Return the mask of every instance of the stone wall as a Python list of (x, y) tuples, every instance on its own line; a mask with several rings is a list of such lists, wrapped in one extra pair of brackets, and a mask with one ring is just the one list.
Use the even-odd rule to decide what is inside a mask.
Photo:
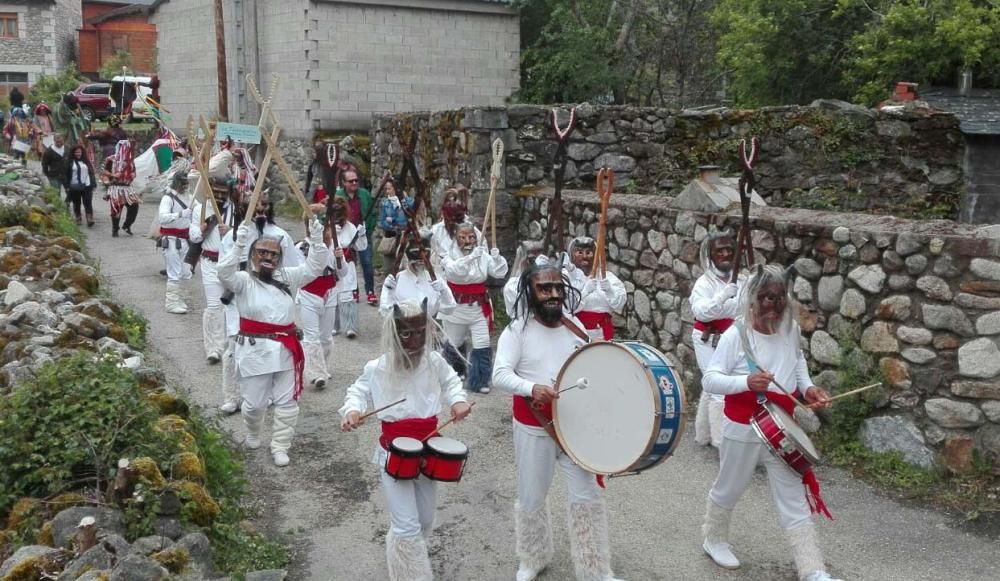
[(76, 59), (76, 32), (82, 25), (82, 9), (80, 3), (69, 0), (57, 0), (53, 2), (0, 2), (0, 12), (18, 14), (18, 39), (0, 39), (0, 71), (27, 73), (29, 85), (37, 81), (39, 76), (56, 74), (70, 62)]
[[(928, 216), (955, 218), (962, 184), (963, 145), (957, 119), (951, 114), (914, 111), (888, 114), (843, 103), (822, 101), (808, 107), (780, 107), (755, 110), (674, 111), (650, 108), (579, 106), (577, 129), (570, 135), (566, 176), (569, 185), (592, 186), (596, 168), (608, 166), (615, 170), (618, 191), (677, 194), (695, 175), (699, 164), (723, 165), (725, 174), (736, 175), (738, 141), (755, 134), (763, 144), (757, 171), (758, 191), (773, 205), (845, 210), (871, 210), (903, 216)], [(551, 162), (556, 146), (545, 106), (517, 105), (502, 109), (465, 109), (448, 112), (376, 117), (373, 131), (373, 156), (386, 160), (395, 153), (391, 146), (401, 130), (416, 126), (422, 134), (421, 162), (431, 167), (452, 162), (457, 179), (481, 182), (490, 164), (489, 141), (500, 136), (505, 143), (504, 189), (552, 185)]]
[[(866, 420), (865, 442), (877, 449), (901, 449), (908, 461), (927, 466), (933, 462), (937, 451), (944, 450), (943, 461), (959, 470), (969, 468), (973, 446), (1000, 460), (1000, 226), (976, 227), (945, 221), (911, 221), (868, 214), (847, 214), (770, 207), (753, 210), (754, 243), (758, 258), (794, 267), (793, 290), (802, 307), (799, 317), (804, 336), (803, 347), (817, 383), (830, 386), (843, 363), (843, 346), (857, 344), (876, 364), (890, 387), (877, 417)], [(697, 391), (697, 369), (691, 345), (692, 316), (687, 298), (694, 280), (701, 274), (697, 247), (712, 225), (739, 223), (738, 212), (710, 215), (672, 209), (655, 196), (614, 194), (608, 218), (608, 266), (624, 280), (630, 297), (623, 315), (614, 318), (619, 336), (638, 339), (661, 348), (679, 367), (690, 391)], [(563, 192), (568, 233), (596, 235), (597, 199), (593, 192)], [(551, 189), (519, 197), (518, 237), (538, 239), (543, 228)]]

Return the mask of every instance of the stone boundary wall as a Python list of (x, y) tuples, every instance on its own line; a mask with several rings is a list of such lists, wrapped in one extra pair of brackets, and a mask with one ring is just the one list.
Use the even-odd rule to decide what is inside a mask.
[[(1000, 459), (1000, 226), (977, 227), (945, 221), (912, 221), (867, 214), (848, 214), (768, 207), (753, 210), (752, 221), (757, 258), (794, 267), (793, 291), (801, 306), (802, 345), (817, 384), (832, 386), (841, 363), (842, 345), (857, 344), (874, 359), (891, 388), (876, 417), (868, 419), (862, 431), (865, 443), (877, 450), (898, 449), (912, 463), (930, 467), (938, 458), (959, 471), (970, 468), (973, 448)], [(679, 366), (690, 391), (697, 391), (697, 368), (691, 346), (692, 316), (687, 296), (700, 273), (697, 248), (711, 227), (739, 224), (739, 212), (711, 215), (669, 208), (661, 197), (619, 194), (612, 197), (608, 220), (608, 264), (623, 280), (630, 296), (623, 314), (614, 318), (620, 337), (634, 338), (658, 347)], [(567, 233), (596, 236), (597, 197), (593, 192), (563, 191)], [(520, 239), (541, 239), (551, 188), (518, 198)]]
[[(762, 150), (757, 168), (758, 190), (770, 204), (836, 210), (871, 210), (899, 215), (955, 218), (963, 182), (962, 162), (964, 147), (957, 120), (952, 114), (923, 110), (883, 113), (837, 101), (818, 101), (811, 106), (776, 107), (751, 110), (674, 111), (654, 108), (578, 106), (578, 125), (569, 138), (566, 185), (592, 187), (596, 167), (613, 167), (619, 192), (677, 194), (696, 175), (699, 164), (723, 165), (725, 175), (736, 175), (738, 141), (755, 134), (762, 140)], [(505, 144), (504, 174), (500, 188), (509, 193), (521, 188), (552, 185), (552, 159), (557, 146), (548, 119), (550, 108), (536, 105), (515, 105), (505, 108), (466, 108), (452, 111), (376, 116), (371, 134), (373, 174), (388, 166), (395, 170), (400, 162), (399, 136), (415, 130), (420, 134), (417, 162), (423, 176), (465, 183), (475, 192), (489, 189), (490, 143), (499, 136)]]

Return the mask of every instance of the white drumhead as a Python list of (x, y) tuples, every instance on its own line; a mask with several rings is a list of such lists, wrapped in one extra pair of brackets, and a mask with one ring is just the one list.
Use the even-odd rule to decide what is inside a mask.
[(807, 455), (811, 456), (814, 461), (818, 461), (820, 456), (818, 452), (805, 432), (790, 415), (777, 405), (771, 405), (767, 407), (777, 422), (784, 430), (787, 438), (789, 437), (798, 444)]
[(424, 445), (420, 440), (408, 437), (398, 437), (392, 440), (392, 446), (404, 452), (410, 452), (414, 453), (419, 452), (423, 449)]
[(466, 446), (461, 442), (452, 438), (440, 437), (432, 437), (427, 442), (427, 446), (436, 451), (446, 454), (457, 455), (466, 454), (468, 450)]
[(569, 455), (585, 470), (600, 474), (612, 474), (625, 471), (644, 455), (653, 438), (657, 395), (649, 372), (627, 348), (611, 342), (591, 343), (573, 355), (561, 370), (558, 389), (569, 387), (582, 379), (590, 381), (587, 389), (576, 388), (562, 393), (553, 406), (554, 423), (560, 442)]

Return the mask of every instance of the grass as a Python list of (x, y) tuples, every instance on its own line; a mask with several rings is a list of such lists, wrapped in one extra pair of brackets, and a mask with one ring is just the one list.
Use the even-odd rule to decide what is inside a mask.
[[(124, 123), (120, 125), (122, 129), (128, 132), (146, 132), (154, 130), (155, 126), (152, 122), (143, 122), (130, 123)], [(107, 129), (108, 125), (106, 121), (99, 121), (95, 120), (92, 124), (93, 130), (98, 131)]]

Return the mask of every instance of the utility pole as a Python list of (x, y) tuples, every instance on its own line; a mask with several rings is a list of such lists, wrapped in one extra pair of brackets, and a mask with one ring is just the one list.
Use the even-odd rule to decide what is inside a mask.
[(226, 60), (224, 24), (223, 15), (223, 0), (214, 0), (214, 6), (215, 10), (214, 19), (216, 38), (217, 62), (218, 111), (219, 119), (224, 121), (228, 120), (228, 90)]

